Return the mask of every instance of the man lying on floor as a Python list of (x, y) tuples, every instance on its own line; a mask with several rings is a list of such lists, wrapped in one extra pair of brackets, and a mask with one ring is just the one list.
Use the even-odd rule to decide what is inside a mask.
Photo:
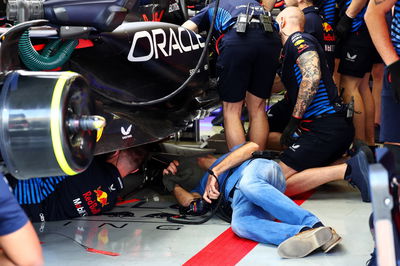
[(61, 176), (40, 178), (36, 178), (25, 180), (17, 180), (10, 176), (6, 176), (10, 184), (13, 188), (13, 192), (19, 203), (32, 222), (63, 220), (82, 216), (97, 215), (110, 210), (114, 207), (117, 200), (118, 193), (123, 187), (123, 183), (122, 179), (131, 173), (136, 171), (143, 162), (146, 156), (146, 151), (140, 148), (131, 148), (124, 150), (118, 151), (111, 154), (95, 157), (87, 170), (82, 173), (72, 176)]
[[(211, 166), (209, 171), (202, 178), (197, 188), (189, 192), (177, 184), (174, 187), (174, 194), (180, 204), (187, 206), (193, 201), (199, 203), (202, 194), (204, 200), (210, 204), (220, 196), (218, 184), (226, 184), (222, 196), (231, 203), (232, 213), (232, 229), (238, 236), (262, 243), (279, 245), (278, 252), (281, 257), (288, 258), (304, 257), (319, 248), (326, 252), (330, 250), (342, 239), (332, 228), (324, 226), (316, 216), (297, 205), (293, 201), (283, 194), (285, 190), (285, 178), (278, 164), (271, 160), (259, 158), (251, 160), (251, 154), (259, 149), (256, 143), (249, 142), (216, 160)], [(177, 162), (172, 162), (163, 174), (177, 174)], [(275, 222), (277, 218), (282, 222)]]

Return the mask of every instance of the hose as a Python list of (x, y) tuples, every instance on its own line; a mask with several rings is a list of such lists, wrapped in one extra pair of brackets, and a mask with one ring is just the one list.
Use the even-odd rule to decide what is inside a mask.
[(195, 68), (192, 75), (189, 76), (176, 90), (169, 94), (161, 98), (149, 101), (143, 102), (129, 102), (121, 100), (115, 97), (113, 97), (105, 93), (96, 90), (96, 94), (97, 93), (106, 98), (112, 101), (126, 105), (131, 106), (146, 106), (160, 103), (168, 100), (176, 95), (186, 88), (189, 83), (194, 77), (197, 73), (201, 66), (204, 60), (207, 53), (207, 49), (210, 42), (213, 29), (217, 14), (220, 0), (215, 0), (215, 8), (213, 13), (213, 17), (211, 21), (209, 30), (205, 41), (205, 45)]
[(57, 52), (52, 56), (51, 55), (58, 46), (61, 40), (51, 43), (50, 47), (46, 47), (44, 51), (44, 55), (39, 54), (33, 47), (29, 35), (29, 31), (25, 31), (21, 36), (19, 42), (19, 54), (22, 61), (28, 69), (35, 71), (48, 70), (54, 69), (63, 65), (70, 57), (75, 48), (78, 44), (78, 40), (70, 40), (61, 45)]

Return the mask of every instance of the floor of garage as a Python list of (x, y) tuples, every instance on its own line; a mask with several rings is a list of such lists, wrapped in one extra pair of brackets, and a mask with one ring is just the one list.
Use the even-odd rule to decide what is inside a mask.
[[(58, 222), (34, 223), (42, 243), (46, 265), (151, 265), (288, 265), (334, 265), (365, 265), (373, 249), (373, 242), (368, 225), (368, 218), (371, 211), (371, 205), (361, 201), (360, 193), (345, 182), (333, 182), (304, 195), (298, 199), (302, 206), (317, 215), (325, 224), (333, 227), (343, 238), (342, 243), (329, 253), (316, 252), (305, 258), (289, 260), (279, 258), (275, 246), (256, 243), (236, 237), (230, 229), (230, 225), (215, 217), (201, 225), (178, 225), (166, 221), (165, 215), (177, 213), (176, 209), (170, 207), (174, 204), (172, 196), (161, 195), (150, 189), (143, 189), (131, 195), (129, 199), (115, 208), (112, 212), (118, 212), (119, 216), (106, 215), (80, 218)], [(219, 129), (210, 125), (210, 117), (202, 123), (202, 134), (218, 133)]]

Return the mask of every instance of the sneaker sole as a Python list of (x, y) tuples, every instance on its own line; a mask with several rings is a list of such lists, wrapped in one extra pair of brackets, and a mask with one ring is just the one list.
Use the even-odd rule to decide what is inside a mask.
[(327, 243), (332, 237), (332, 234), (330, 229), (326, 227), (322, 227), (315, 230), (313, 234), (309, 234), (305, 236), (299, 235), (288, 239), (281, 243), (278, 248), (278, 254), (283, 258), (301, 258), (306, 256), (313, 251)]
[(335, 247), (342, 239), (340, 236), (333, 242), (328, 244), (327, 242), (326, 244), (322, 246), (322, 251), (323, 249), (324, 253), (327, 253)]

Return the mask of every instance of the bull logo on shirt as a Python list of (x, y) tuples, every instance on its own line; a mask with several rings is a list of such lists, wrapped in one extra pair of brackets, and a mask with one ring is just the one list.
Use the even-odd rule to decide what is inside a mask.
[(95, 192), (97, 201), (102, 205), (103, 208), (104, 206), (110, 204), (107, 201), (108, 195), (107, 193), (101, 190), (101, 186), (99, 187), (95, 190), (93, 191)]
[(332, 27), (329, 23), (325, 22), (323, 22), (322, 25), (323, 29), (323, 33), (324, 41), (327, 42), (334, 42), (336, 39), (334, 33), (334, 31)]
[(326, 23), (328, 22), (324, 22), (322, 23), (323, 31), (325, 32), (329, 32), (333, 31), (333, 29), (330, 24)]

